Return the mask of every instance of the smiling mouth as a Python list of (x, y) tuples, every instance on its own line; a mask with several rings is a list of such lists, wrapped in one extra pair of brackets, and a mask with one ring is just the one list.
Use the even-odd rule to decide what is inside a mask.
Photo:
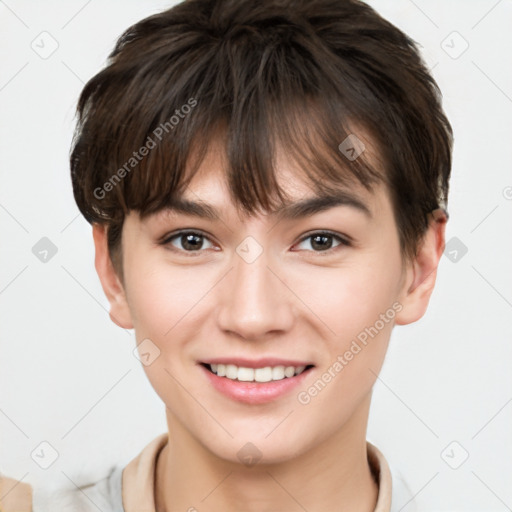
[(214, 364), (200, 363), (209, 371), (219, 377), (223, 377), (234, 381), (247, 382), (258, 382), (262, 383), (282, 380), (297, 376), (311, 369), (315, 365), (297, 366), (284, 366), (280, 365), (274, 366), (268, 366), (260, 368), (252, 368), (234, 365), (235, 364)]

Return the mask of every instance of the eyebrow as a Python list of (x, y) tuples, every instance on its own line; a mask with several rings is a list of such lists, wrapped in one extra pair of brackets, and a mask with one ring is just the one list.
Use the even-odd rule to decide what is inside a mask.
[(313, 215), (338, 206), (347, 206), (364, 213), (367, 217), (372, 218), (372, 214), (370, 208), (361, 199), (350, 193), (346, 192), (339, 192), (333, 195), (318, 196), (307, 198), (284, 206), (272, 213), (280, 219), (289, 219), (289, 220), (302, 218)]
[[(283, 206), (269, 213), (273, 216), (281, 220), (285, 219), (290, 220), (307, 217), (338, 206), (348, 206), (365, 214), (368, 218), (372, 218), (372, 214), (370, 208), (360, 198), (349, 192), (337, 192), (336, 194), (310, 197)], [(165, 209), (169, 211), (191, 216), (212, 220), (220, 220), (220, 214), (214, 206), (202, 201), (198, 202), (193, 201), (183, 198), (177, 197), (171, 199)]]

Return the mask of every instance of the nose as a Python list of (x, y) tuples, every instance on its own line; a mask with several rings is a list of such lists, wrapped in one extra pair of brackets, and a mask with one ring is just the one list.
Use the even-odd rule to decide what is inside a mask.
[(233, 267), (220, 284), (218, 299), (218, 325), (225, 332), (233, 333), (245, 340), (261, 340), (289, 330), (294, 321), (293, 293), (288, 287), (278, 265), (273, 265), (265, 250), (255, 260), (251, 262), (247, 261), (237, 253), (233, 255)]

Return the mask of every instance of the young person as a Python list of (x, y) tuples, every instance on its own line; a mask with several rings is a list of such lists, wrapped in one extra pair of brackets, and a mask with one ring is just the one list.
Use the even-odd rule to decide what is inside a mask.
[(109, 477), (59, 500), (59, 510), (68, 510), (138, 511), (316, 511), (386, 512), (397, 509), (413, 496), (390, 469), (383, 454), (365, 438), (373, 385), (382, 366), (393, 327), (417, 321), (426, 311), (443, 249), (452, 141), (451, 127), (442, 110), (439, 91), (411, 39), (361, 1), (352, 0), (189, 0), (131, 26), (119, 39), (105, 69), (87, 83), (78, 102), (78, 122), (70, 160), (74, 195), (81, 212), (93, 227), (97, 273), (110, 303), (110, 319), (122, 328), (133, 328), (146, 375), (165, 406), (168, 428), (125, 467), (115, 467)]

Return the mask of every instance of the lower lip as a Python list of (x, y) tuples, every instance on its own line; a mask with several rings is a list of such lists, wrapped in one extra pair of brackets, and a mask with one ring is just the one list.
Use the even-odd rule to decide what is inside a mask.
[(304, 371), (299, 375), (282, 379), (277, 381), (271, 381), (262, 383), (256, 382), (247, 382), (234, 380), (224, 377), (220, 377), (210, 371), (202, 365), (199, 365), (215, 389), (233, 400), (249, 404), (260, 404), (267, 403), (282, 397), (301, 384), (313, 368)]

